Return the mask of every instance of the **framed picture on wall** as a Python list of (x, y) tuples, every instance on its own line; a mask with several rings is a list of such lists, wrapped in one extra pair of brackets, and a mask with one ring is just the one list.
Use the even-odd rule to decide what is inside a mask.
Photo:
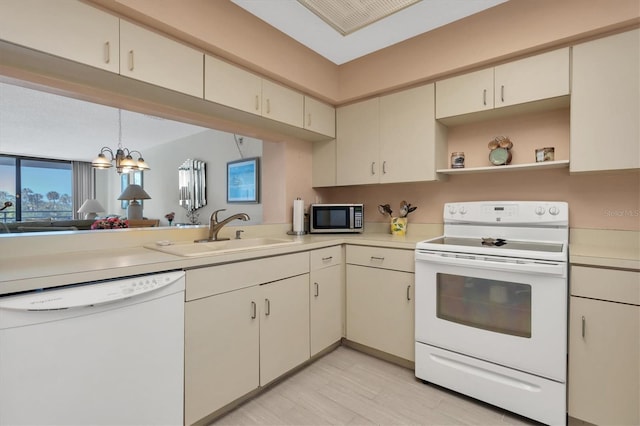
[[(129, 173), (122, 173), (120, 178), (121, 180), (121, 193), (131, 184), (135, 184), (143, 186), (143, 171), (133, 171)], [(121, 208), (126, 210), (128, 208), (129, 200), (121, 200)], [(144, 200), (137, 200), (142, 205)]]
[(234, 161), (227, 163), (227, 203), (259, 203), (259, 188), (260, 176), (259, 157), (251, 158)]

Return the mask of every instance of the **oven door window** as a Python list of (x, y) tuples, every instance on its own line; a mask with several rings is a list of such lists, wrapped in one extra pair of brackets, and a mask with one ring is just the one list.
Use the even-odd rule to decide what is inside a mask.
[(437, 318), (498, 333), (522, 337), (531, 338), (531, 286), (526, 284), (441, 273), (437, 273)]

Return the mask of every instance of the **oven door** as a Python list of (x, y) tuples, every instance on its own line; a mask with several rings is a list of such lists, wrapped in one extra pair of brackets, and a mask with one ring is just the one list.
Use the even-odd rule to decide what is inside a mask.
[(567, 265), (563, 262), (516, 259), (494, 256), (448, 253), (424, 250), (416, 250), (415, 327), (416, 341), (562, 382), (566, 380), (567, 319)]

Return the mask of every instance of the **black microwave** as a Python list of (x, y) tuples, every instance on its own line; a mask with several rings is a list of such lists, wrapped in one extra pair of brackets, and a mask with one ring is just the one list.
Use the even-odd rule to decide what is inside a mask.
[(364, 230), (364, 204), (311, 204), (309, 210), (309, 233), (362, 233)]

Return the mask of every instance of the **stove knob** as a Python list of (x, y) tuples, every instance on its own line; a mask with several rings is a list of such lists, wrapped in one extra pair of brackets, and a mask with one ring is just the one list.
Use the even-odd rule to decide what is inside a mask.
[(453, 215), (454, 214), (456, 213), (456, 207), (453, 205), (449, 205), (448, 208), (449, 213)]
[(549, 213), (554, 216), (559, 214), (560, 213), (560, 209), (558, 207), (554, 206), (553, 206), (549, 208)]
[(537, 206), (535, 210), (535, 214), (540, 216), (544, 214), (545, 212), (545, 208), (541, 206)]
[(465, 215), (467, 212), (466, 208), (463, 205), (461, 208), (460, 206), (459, 212), (461, 215)]

